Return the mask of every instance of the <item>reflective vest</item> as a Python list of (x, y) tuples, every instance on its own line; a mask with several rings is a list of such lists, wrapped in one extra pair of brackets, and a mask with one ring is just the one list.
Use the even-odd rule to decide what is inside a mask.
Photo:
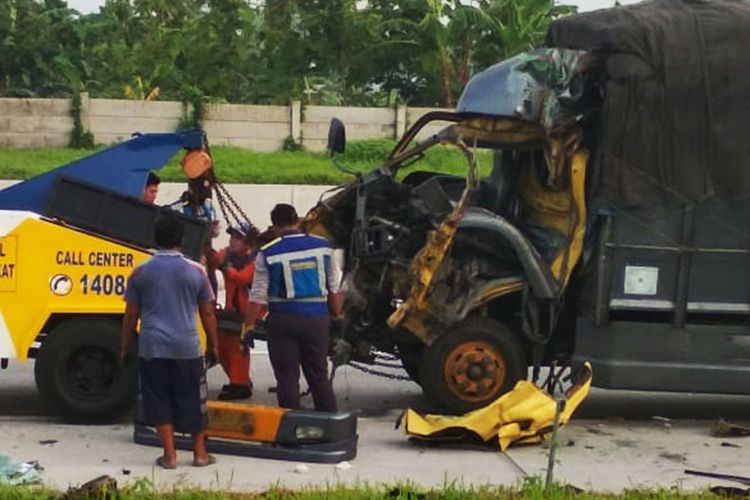
[(328, 315), (327, 299), (328, 293), (328, 278), (331, 264), (332, 246), (325, 238), (304, 234), (291, 234), (273, 241), (262, 248), (262, 253), (268, 272), (268, 299), (270, 312), (284, 312), (313, 315)]

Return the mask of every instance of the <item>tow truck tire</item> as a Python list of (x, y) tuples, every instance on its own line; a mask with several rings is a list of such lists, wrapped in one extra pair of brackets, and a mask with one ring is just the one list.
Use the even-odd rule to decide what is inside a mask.
[(488, 318), (471, 318), (454, 326), (425, 350), (420, 369), (420, 377), (423, 392), (429, 404), (437, 406), (439, 410), (453, 414), (461, 414), (485, 406), (513, 388), (518, 380), (526, 376), (527, 364), (522, 345), (516, 335), (502, 323)]
[(134, 404), (136, 389), (136, 370), (134, 362), (129, 362), (123, 368), (118, 362), (120, 335), (119, 323), (114, 319), (99, 317), (67, 319), (51, 331), (41, 345), (35, 364), (35, 381), (42, 400), (60, 415), (68, 419), (90, 422), (107, 421), (121, 414)]

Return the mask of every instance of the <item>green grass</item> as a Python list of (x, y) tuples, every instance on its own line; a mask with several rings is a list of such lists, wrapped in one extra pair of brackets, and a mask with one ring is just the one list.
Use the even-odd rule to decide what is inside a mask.
[[(100, 492), (93, 496), (75, 496), (76, 500), (116, 498), (122, 500), (240, 500), (263, 499), (336, 500), (362, 499), (383, 500), (473, 500), (496, 499), (560, 500), (597, 499), (656, 500), (677, 499), (705, 499), (722, 498), (705, 491), (686, 493), (669, 489), (624, 491), (616, 495), (591, 492), (580, 492), (564, 485), (556, 484), (547, 492), (539, 478), (531, 478), (516, 487), (493, 486), (467, 487), (451, 481), (440, 488), (431, 489), (421, 488), (410, 483), (398, 483), (391, 485), (372, 485), (313, 487), (294, 490), (277, 487), (258, 493), (227, 493), (219, 489), (207, 490), (181, 488), (158, 492), (148, 479), (137, 479), (117, 492)], [(60, 493), (43, 487), (13, 487), (0, 485), (0, 500), (51, 500), (60, 498)]]
[[(212, 147), (212, 153), (218, 178), (226, 183), (269, 184), (337, 184), (352, 177), (338, 170), (326, 155), (307, 152), (285, 152), (261, 153), (235, 147)], [(91, 150), (82, 150), (62, 148), (27, 150), (0, 149), (0, 179), (26, 179), (93, 153)], [(395, 143), (385, 140), (351, 142), (341, 160), (347, 167), (361, 171), (366, 171), (379, 166)], [(436, 147), (429, 150), (420, 162), (405, 170), (422, 169), (463, 175), (466, 171), (466, 163), (462, 154), (454, 148)], [(182, 155), (177, 154), (158, 174), (166, 181), (185, 181), (178, 164)], [(490, 155), (481, 152), (478, 156), (481, 169), (486, 174), (490, 168)]]

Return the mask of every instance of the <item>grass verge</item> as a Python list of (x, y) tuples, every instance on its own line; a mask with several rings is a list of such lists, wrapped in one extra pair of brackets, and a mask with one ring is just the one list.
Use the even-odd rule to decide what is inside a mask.
[[(254, 184), (336, 184), (351, 179), (351, 175), (338, 171), (326, 154), (306, 152), (284, 152), (262, 153), (234, 147), (212, 147), (217, 175), (222, 182)], [(26, 179), (89, 155), (95, 151), (64, 148), (25, 150), (0, 149), (0, 179)], [(360, 171), (366, 171), (380, 165), (394, 145), (393, 141), (384, 140), (352, 141), (341, 160), (347, 167)], [(423, 159), (407, 170), (419, 169), (464, 175), (466, 171), (466, 162), (461, 152), (454, 148), (438, 146), (428, 150)], [(179, 167), (180, 153), (158, 173), (164, 180), (182, 182), (184, 178)], [(480, 153), (478, 157), (481, 169), (486, 175), (491, 167), (491, 156), (487, 153)]]
[[(430, 489), (421, 488), (411, 483), (398, 483), (391, 485), (372, 485), (313, 487), (293, 490), (277, 487), (258, 493), (229, 493), (218, 489), (208, 490), (185, 488), (177, 488), (170, 491), (156, 491), (148, 479), (137, 479), (129, 485), (116, 491), (105, 491), (93, 492), (86, 496), (74, 496), (75, 500), (104, 500), (108, 499), (129, 500), (251, 500), (260, 499), (331, 500), (367, 499), (378, 500), (464, 500), (507, 499), (552, 500), (624, 499), (628, 500), (705, 499), (725, 498), (704, 490), (691, 493), (670, 489), (642, 490), (627, 490), (616, 494), (581, 491), (564, 485), (556, 484), (547, 491), (544, 487), (542, 481), (537, 478), (528, 478), (522, 485), (514, 487), (492, 486), (468, 487), (452, 482), (440, 488)], [(62, 494), (53, 490), (41, 487), (13, 487), (0, 485), (0, 500), (59, 500)]]

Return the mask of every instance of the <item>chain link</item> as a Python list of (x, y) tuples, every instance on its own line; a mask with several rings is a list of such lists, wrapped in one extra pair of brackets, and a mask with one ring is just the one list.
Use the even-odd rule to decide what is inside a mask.
[(393, 374), (368, 368), (358, 363), (350, 361), (347, 365), (357, 370), (367, 374), (373, 375), (392, 380), (405, 381), (411, 381), (412, 379), (407, 376)]

